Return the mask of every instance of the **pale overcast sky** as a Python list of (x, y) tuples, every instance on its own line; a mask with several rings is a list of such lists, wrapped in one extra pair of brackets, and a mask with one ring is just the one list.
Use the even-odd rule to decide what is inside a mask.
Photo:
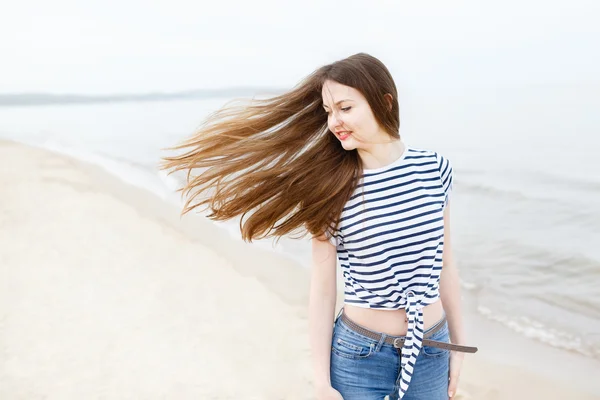
[(79, 93), (122, 93), (181, 90), (243, 85), (278, 87), (289, 87), (319, 66), (360, 51), (369, 52), (383, 61), (403, 86), (467, 86), (542, 83), (599, 83), (600, 2), (596, 0), (546, 1), (516, 0), (489, 2), (477, 0), (410, 1), (392, 0), (303, 1), (261, 0), (252, 1), (122, 0), (89, 1), (73, 0), (20, 0), (4, 3), (0, 17), (0, 93), (30, 92)]

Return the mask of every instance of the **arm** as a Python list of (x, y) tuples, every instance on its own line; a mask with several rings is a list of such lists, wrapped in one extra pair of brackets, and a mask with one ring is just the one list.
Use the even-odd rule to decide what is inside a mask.
[(312, 259), (309, 304), (309, 329), (310, 345), (315, 376), (315, 387), (317, 392), (330, 388), (330, 368), (331, 346), (336, 298), (336, 273), (337, 259), (336, 248), (324, 237), (312, 239)]
[(461, 306), (460, 283), (458, 270), (454, 262), (451, 243), (450, 226), (450, 203), (445, 205), (444, 216), (444, 235), (443, 266), (440, 281), (440, 295), (445, 313), (446, 312), (451, 341), (453, 344), (465, 344), (465, 340), (463, 328)]

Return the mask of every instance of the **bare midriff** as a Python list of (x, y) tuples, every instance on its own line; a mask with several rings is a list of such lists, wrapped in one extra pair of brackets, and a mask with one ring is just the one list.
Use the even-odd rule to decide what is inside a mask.
[[(344, 304), (344, 314), (354, 322), (370, 330), (396, 336), (404, 336), (407, 332), (407, 316), (404, 309), (390, 310), (373, 309), (354, 306), (350, 304)], [(424, 326), (425, 330), (435, 325), (443, 316), (444, 312), (441, 300), (439, 299), (434, 303), (423, 307), (423, 312)]]

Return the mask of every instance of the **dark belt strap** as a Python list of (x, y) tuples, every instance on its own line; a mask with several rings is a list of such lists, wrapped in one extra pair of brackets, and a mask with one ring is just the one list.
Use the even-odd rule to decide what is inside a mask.
[[(422, 343), (423, 346), (433, 347), (469, 353), (474, 353), (478, 351), (477, 347), (466, 346), (427, 339), (442, 329), (446, 320), (445, 316), (427, 331), (426, 330)], [(351, 320), (342, 312), (340, 318), (342, 322), (352, 330), (362, 335), (377, 341), (381, 341), (382, 334), (372, 331), (357, 324)], [(392, 345), (396, 348), (402, 348), (404, 344), (404, 337), (392, 336), (386, 335), (384, 343)]]

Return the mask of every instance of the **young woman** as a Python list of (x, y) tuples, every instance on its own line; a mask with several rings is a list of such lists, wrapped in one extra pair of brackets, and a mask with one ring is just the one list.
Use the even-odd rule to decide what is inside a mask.
[[(452, 186), (453, 172), (449, 161), (437, 152), (410, 148), (400, 140), (398, 95), (392, 76), (379, 60), (367, 54), (359, 53), (316, 70), (288, 93), (240, 106), (225, 108), (210, 116), (197, 134), (174, 149), (186, 149), (181, 155), (165, 158), (162, 167), (171, 171), (184, 170), (188, 172), (188, 182), (181, 190), (187, 198), (183, 214), (199, 206), (208, 206), (212, 220), (225, 220), (241, 216), (241, 232), (244, 240), (285, 235), (306, 230), (312, 235), (312, 264), (309, 309), (310, 341), (313, 357), (317, 398), (321, 400), (365, 400), (391, 398), (434, 400), (451, 398), (456, 391), (464, 352), (475, 352), (476, 348), (465, 346), (461, 314), (458, 273), (452, 259), (449, 228), (449, 196)], [(335, 318), (336, 286), (336, 268), (339, 260), (345, 288), (344, 308)]]

